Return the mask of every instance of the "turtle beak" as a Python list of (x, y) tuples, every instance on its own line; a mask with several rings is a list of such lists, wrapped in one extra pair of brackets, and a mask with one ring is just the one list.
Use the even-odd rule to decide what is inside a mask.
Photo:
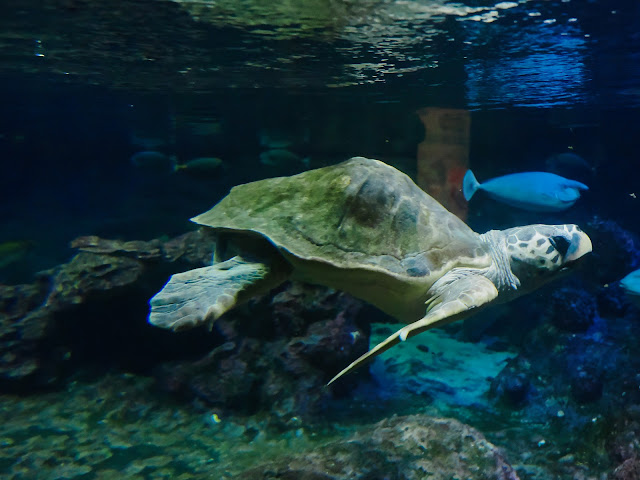
[(564, 258), (565, 263), (569, 263), (574, 262), (587, 254), (592, 252), (592, 244), (590, 239), (587, 234), (581, 231), (575, 231), (572, 235), (570, 246)]

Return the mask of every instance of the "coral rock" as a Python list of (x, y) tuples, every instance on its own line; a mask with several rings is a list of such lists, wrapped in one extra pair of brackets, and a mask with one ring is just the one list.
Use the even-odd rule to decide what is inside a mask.
[(394, 480), (415, 480), (427, 478), (431, 480), (449, 480), (453, 478), (496, 480), (518, 480), (518, 476), (497, 448), (486, 440), (482, 434), (470, 427), (455, 420), (429, 417), (424, 414), (386, 419), (347, 438), (334, 441), (312, 452), (280, 460), (253, 468), (235, 477), (242, 480), (253, 480), (269, 478), (316, 479), (335, 480), (347, 478), (355, 480), (376, 478)]
[(598, 314), (597, 302), (591, 294), (584, 290), (570, 287), (566, 287), (553, 291), (549, 308), (551, 319), (555, 326), (564, 331), (576, 333), (587, 331)]

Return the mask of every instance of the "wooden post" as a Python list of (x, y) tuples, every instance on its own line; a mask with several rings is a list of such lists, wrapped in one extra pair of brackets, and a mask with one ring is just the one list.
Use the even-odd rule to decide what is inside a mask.
[(425, 139), (418, 145), (417, 154), (417, 182), (419, 186), (437, 200), (446, 208), (460, 218), (466, 221), (467, 213), (467, 203), (464, 198), (461, 190), (463, 177), (468, 168), (470, 125), (470, 114), (467, 110), (427, 107), (416, 111), (425, 127)]

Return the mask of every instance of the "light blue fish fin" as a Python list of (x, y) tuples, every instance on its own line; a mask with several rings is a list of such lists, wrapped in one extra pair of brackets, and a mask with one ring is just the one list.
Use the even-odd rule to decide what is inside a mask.
[(565, 186), (569, 188), (574, 188), (580, 190), (589, 190), (588, 186), (580, 182), (573, 180), (569, 179), (565, 179), (566, 181)]
[[(571, 202), (571, 206), (580, 197), (580, 193), (576, 188), (572, 187), (566, 187), (556, 192), (554, 198), (564, 203)], [(563, 205), (560, 203), (559, 207)]]
[(632, 293), (640, 296), (640, 269), (632, 272), (620, 280), (620, 284), (623, 289), (628, 293)]
[(561, 186), (561, 190), (557, 191), (555, 194), (555, 198), (565, 203), (570, 202), (575, 203), (580, 196), (580, 190), (588, 190), (588, 187), (580, 182), (573, 180), (568, 179), (564, 179)]
[(465, 175), (463, 179), (463, 193), (465, 200), (469, 201), (477, 190), (480, 188), (480, 185), (472, 171), (468, 170)]

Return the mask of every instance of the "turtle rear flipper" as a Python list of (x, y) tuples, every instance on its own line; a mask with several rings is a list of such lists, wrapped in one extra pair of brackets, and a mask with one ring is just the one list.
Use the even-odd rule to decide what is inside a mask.
[(494, 300), (498, 295), (498, 291), (493, 283), (484, 276), (477, 274), (462, 275), (454, 270), (445, 275), (433, 285), (433, 295), (427, 303), (427, 314), (423, 318), (400, 329), (353, 362), (330, 380), (328, 386), (342, 376), (370, 361), (378, 355), (410, 337), (414, 336), (427, 330), (459, 320), (471, 314), (473, 310), (485, 306)]
[(148, 320), (152, 325), (177, 331), (191, 328), (208, 322), (211, 328), (214, 321), (230, 309), (257, 294), (268, 291), (283, 282), (287, 276), (279, 273), (266, 263), (248, 261), (236, 256), (224, 262), (172, 275), (165, 287), (150, 300), (151, 311)]

